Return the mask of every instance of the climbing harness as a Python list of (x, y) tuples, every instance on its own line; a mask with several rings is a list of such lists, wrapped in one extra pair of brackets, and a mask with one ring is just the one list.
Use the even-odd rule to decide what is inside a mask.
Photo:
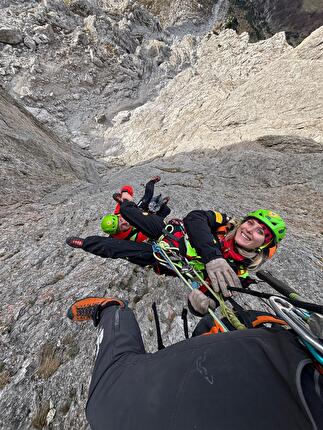
[[(182, 281), (182, 282), (192, 290), (203, 284), (219, 304), (222, 316), (228, 320), (237, 330), (246, 329), (245, 325), (240, 322), (233, 310), (226, 305), (222, 294), (215, 292), (203, 278), (201, 274), (191, 265), (187, 258), (181, 255), (178, 248), (174, 247), (163, 241), (159, 240), (158, 242), (152, 242), (153, 251), (155, 259), (162, 265), (173, 271)], [(216, 315), (213, 310), (209, 306), (208, 311), (219, 326), (221, 332), (229, 331), (225, 325)]]

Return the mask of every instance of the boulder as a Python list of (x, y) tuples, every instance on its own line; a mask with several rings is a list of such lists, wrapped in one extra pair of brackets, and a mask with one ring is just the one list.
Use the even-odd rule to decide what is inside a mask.
[(23, 40), (23, 34), (19, 29), (9, 28), (0, 28), (0, 43), (8, 44), (12, 45), (16, 45), (22, 42)]

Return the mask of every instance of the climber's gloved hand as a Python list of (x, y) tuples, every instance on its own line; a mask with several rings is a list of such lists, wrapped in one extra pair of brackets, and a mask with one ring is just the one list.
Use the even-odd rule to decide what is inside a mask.
[(211, 281), (214, 291), (217, 292), (221, 291), (224, 297), (230, 297), (231, 295), (227, 288), (229, 286), (241, 288), (241, 285), (238, 277), (230, 266), (225, 259), (221, 258), (217, 258), (210, 261), (206, 264), (206, 270)]
[(215, 301), (207, 297), (204, 293), (197, 289), (193, 289), (190, 293), (188, 297), (191, 304), (195, 311), (202, 315), (206, 314), (208, 312), (208, 308), (215, 309), (216, 303), (215, 305)]

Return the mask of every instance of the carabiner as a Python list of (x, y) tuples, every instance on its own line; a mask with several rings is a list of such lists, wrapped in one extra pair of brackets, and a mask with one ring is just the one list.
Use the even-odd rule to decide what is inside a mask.
[(284, 299), (278, 297), (272, 296), (269, 300), (275, 311), (277, 315), (287, 322), (287, 323), (300, 337), (303, 341), (307, 342), (321, 355), (323, 355), (323, 342), (319, 341), (321, 340), (311, 332), (308, 325), (298, 314), (295, 307)]

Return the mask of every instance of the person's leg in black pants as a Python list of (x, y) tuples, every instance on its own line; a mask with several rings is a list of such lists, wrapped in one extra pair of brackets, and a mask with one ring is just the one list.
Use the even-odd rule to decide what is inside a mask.
[(154, 193), (154, 188), (156, 181), (156, 179), (154, 178), (147, 182), (145, 186), (145, 191), (144, 195), (138, 204), (138, 207), (145, 211), (148, 211), (148, 207), (150, 202), (153, 197)]
[(139, 327), (132, 310), (126, 306), (123, 307), (117, 306), (110, 306), (102, 310), (100, 314), (100, 320), (98, 328), (96, 359), (89, 390), (89, 402), (93, 393), (101, 378), (113, 365), (115, 366), (135, 361), (141, 354), (145, 354), (145, 350)]
[(120, 212), (123, 218), (140, 231), (149, 237), (153, 239), (158, 239), (162, 234), (165, 224), (162, 218), (155, 214), (147, 214), (143, 213), (141, 209), (134, 203), (129, 201), (123, 201), (120, 206)]
[(164, 203), (156, 214), (157, 215), (163, 219), (167, 217), (170, 214), (171, 210), (167, 205), (168, 204)]
[(85, 238), (83, 244), (82, 249), (86, 251), (104, 258), (110, 258), (115, 259), (120, 258), (125, 259), (134, 264), (144, 267), (148, 265), (153, 265), (157, 262), (154, 257), (152, 247), (150, 244), (142, 242), (136, 242), (116, 239), (114, 238), (98, 236), (90, 236)]
[[(153, 197), (154, 193), (154, 187), (155, 183), (159, 181), (160, 177), (156, 176), (156, 177), (152, 179), (148, 182), (147, 183), (145, 187), (145, 193), (144, 195), (138, 204), (138, 207), (145, 211), (149, 211), (149, 204)], [(156, 214), (157, 215), (163, 219), (169, 215), (171, 211), (171, 209), (167, 206), (167, 202), (161, 205), (161, 207)], [(169, 198), (167, 198), (168, 202)]]

